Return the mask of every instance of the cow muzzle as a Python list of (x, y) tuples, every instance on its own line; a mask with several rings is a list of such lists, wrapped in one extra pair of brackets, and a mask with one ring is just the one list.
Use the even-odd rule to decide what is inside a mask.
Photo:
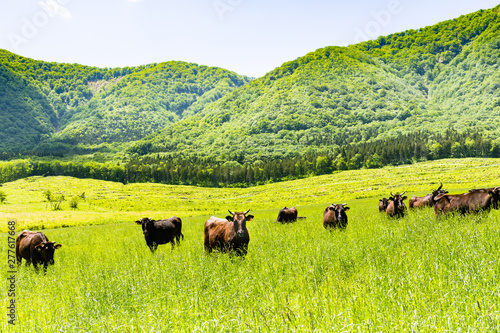
[(239, 238), (241, 238), (245, 236), (245, 232), (243, 231), (238, 231), (237, 234)]

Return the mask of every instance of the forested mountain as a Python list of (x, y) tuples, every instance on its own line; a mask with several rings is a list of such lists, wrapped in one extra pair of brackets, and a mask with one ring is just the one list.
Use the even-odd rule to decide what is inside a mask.
[(118, 143), (135, 141), (185, 117), (196, 114), (207, 104), (215, 101), (235, 88), (246, 83), (248, 79), (227, 70), (182, 62), (171, 62), (135, 67), (105, 69), (74, 64), (49, 63), (25, 58), (0, 49), (0, 73), (2, 80), (0, 88), (6, 92), (0, 98), (0, 117), (7, 119), (0, 124), (0, 150), (5, 151), (26, 151), (31, 149), (49, 151), (58, 146), (53, 143), (62, 143), (68, 146), (93, 146), (105, 143)]
[(362, 144), (417, 131), (428, 131), (431, 141), (433, 133), (442, 132), (451, 127), (461, 131), (470, 130), (479, 131), (495, 138), (500, 134), (499, 75), (500, 53), (499, 6), (421, 29), (406, 31), (348, 47), (327, 47), (285, 64), (264, 76), (208, 105), (202, 113), (172, 125), (134, 146), (131, 151), (143, 154), (150, 152), (164, 152), (176, 154), (218, 157), (223, 161), (228, 158), (245, 163), (261, 159), (290, 158), (309, 152), (328, 152), (347, 144)]
[(122, 164), (83, 165), (23, 162), (23, 174), (61, 174), (124, 181), (155, 181), (210, 186), (243, 186), (270, 181), (326, 173), (339, 170), (407, 163), (420, 160), (454, 157), (500, 157), (500, 5), (424, 28), (405, 31), (347, 47), (326, 47), (284, 64), (260, 78), (251, 80), (226, 70), (181, 62), (171, 62), (135, 67), (109, 69), (35, 61), (0, 50), (0, 92), (0, 118), (0, 152), (23, 152), (28, 155), (61, 156), (70, 159), (77, 154), (106, 151)]

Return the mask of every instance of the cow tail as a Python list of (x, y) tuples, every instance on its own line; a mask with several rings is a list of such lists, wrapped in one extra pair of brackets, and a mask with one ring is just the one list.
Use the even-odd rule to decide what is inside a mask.
[(184, 240), (184, 236), (182, 232), (179, 234), (182, 236), (182, 240)]

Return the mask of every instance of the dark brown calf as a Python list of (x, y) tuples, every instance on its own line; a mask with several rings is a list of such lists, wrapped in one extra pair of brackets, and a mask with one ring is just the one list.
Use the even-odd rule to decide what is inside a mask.
[(246, 255), (248, 249), (249, 239), (249, 234), (245, 222), (253, 220), (254, 216), (252, 215), (248, 215), (249, 209), (245, 212), (234, 212), (229, 211), (230, 215), (223, 219), (212, 216), (205, 222), (204, 229), (204, 244), (205, 250), (210, 254), (214, 249), (223, 252), (234, 253), (240, 255)]
[(346, 206), (348, 204), (344, 203), (345, 204), (333, 204), (325, 208), (323, 215), (323, 225), (326, 229), (331, 228), (336, 228), (345, 229), (348, 223), (348, 219), (346, 213), (350, 208)]
[(46, 271), (48, 265), (54, 265), (54, 251), (62, 246), (61, 244), (55, 244), (55, 242), (50, 242), (45, 234), (41, 232), (34, 232), (27, 230), (25, 230), (18, 234), (16, 241), (16, 257), (19, 266), (23, 258), (26, 260), (26, 265), (29, 266), (32, 262), (36, 270), (38, 270), (38, 265), (43, 264), (44, 271)]
[(295, 207), (289, 208), (285, 207), (279, 211), (277, 219), (277, 222), (283, 223), (292, 222), (296, 222), (298, 213), (297, 209)]
[(170, 242), (173, 250), (175, 243), (180, 244), (180, 238), (184, 239), (184, 236), (181, 231), (182, 229), (182, 222), (180, 218), (174, 216), (170, 218), (156, 221), (148, 218), (143, 218), (140, 220), (136, 221), (136, 223), (141, 225), (146, 242), (147, 245), (153, 254), (157, 248), (159, 244), (165, 244)]
[(388, 200), (387, 198), (383, 198), (379, 200), (379, 212), (385, 212), (387, 208), (388, 204)]
[(406, 209), (404, 202), (407, 198), (407, 196), (403, 196), (405, 192), (402, 192), (404, 193), (393, 195), (391, 192), (391, 196), (389, 199), (389, 203), (386, 210), (386, 214), (390, 217), (404, 217), (404, 212)]

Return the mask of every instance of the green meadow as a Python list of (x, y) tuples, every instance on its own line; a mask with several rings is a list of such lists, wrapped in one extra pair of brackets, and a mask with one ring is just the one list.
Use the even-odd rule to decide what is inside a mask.
[[(123, 184), (65, 177), (30, 178), (4, 184), (0, 189), (8, 196), (6, 202), (0, 206), (1, 224), (0, 247), (5, 268), (7, 260), (7, 221), (16, 220), (17, 233), (23, 229), (42, 230), (50, 239), (63, 245), (55, 254), (55, 263), (45, 275), (22, 265), (16, 275), (16, 326), (7, 324), (7, 291), (3, 290), (1, 331), (32, 332), (386, 332), (500, 332), (500, 212), (496, 210), (473, 216), (452, 216), (436, 219), (431, 208), (408, 212), (403, 219), (390, 219), (378, 211), (378, 199), (392, 192), (422, 195), (438, 187), (440, 182), (453, 194), (477, 187), (500, 186), (500, 159), (462, 159), (436, 161), (382, 169), (347, 171), (329, 175), (244, 189), (221, 189), (153, 184)], [(203, 249), (203, 224), (210, 215), (227, 216), (227, 209), (238, 211), (250, 209), (255, 219), (247, 224), (250, 235), (249, 253), (245, 258), (232, 258), (224, 254), (206, 255)], [(154, 255), (147, 249), (140, 227), (133, 222), (142, 217), (165, 218), (174, 215), (182, 217), (185, 239), (173, 251), (170, 245), (161, 245)], [(332, 202), (349, 204), (349, 224), (345, 231), (326, 231), (322, 225), (322, 210)], [(283, 225), (275, 223), (278, 210), (286, 205), (297, 207), (304, 219), (292, 224)], [(42, 194), (46, 189), (66, 195), (60, 211), (52, 211)], [(76, 209), (69, 208), (68, 199), (84, 192), (85, 196)], [(6, 267), (1, 278), (6, 279)]]

